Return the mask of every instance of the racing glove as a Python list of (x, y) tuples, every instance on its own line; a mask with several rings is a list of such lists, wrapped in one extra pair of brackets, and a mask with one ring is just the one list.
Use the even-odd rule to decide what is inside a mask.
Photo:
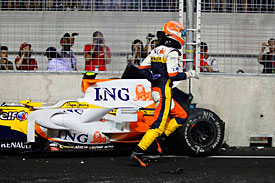
[(199, 75), (198, 72), (197, 72), (194, 70), (190, 70), (186, 72), (185, 72), (187, 79), (192, 78), (194, 78), (199, 79)]

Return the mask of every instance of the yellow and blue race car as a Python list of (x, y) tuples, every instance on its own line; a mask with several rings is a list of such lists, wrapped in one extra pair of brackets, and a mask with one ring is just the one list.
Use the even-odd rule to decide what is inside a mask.
[[(40, 103), (34, 103), (29, 100), (22, 101), (18, 104), (1, 104), (0, 109), (0, 151), (40, 151), (44, 152), (61, 151), (92, 151), (115, 150), (121, 145), (125, 146), (138, 143), (154, 121), (154, 111), (155, 105), (152, 99), (150, 84), (146, 79), (95, 79), (94, 75), (92, 79), (88, 78), (88, 74), (84, 74), (81, 88), (84, 93), (84, 97), (74, 100), (66, 100), (60, 101), (51, 106), (44, 106)], [(188, 117), (184, 125), (175, 132), (172, 136), (170, 146), (178, 151), (192, 155), (208, 155), (216, 152), (223, 142), (224, 134), (224, 122), (213, 112), (207, 109), (199, 108), (192, 104), (192, 94), (187, 94), (175, 87), (173, 89), (173, 99), (180, 103), (188, 113)]]

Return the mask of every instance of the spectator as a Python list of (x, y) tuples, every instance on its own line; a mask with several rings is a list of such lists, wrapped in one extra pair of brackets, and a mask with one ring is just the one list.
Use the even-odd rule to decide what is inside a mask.
[(262, 43), (262, 47), (259, 55), (258, 56), (258, 62), (264, 66), (263, 69), (262, 73), (275, 73), (275, 40), (274, 38), (270, 38), (268, 41), (268, 44), (264, 42)]
[(72, 71), (76, 71), (77, 69), (76, 65), (77, 59), (76, 61), (76, 56), (72, 50), (71, 49), (71, 48), (74, 44), (75, 36), (79, 35), (77, 34), (79, 33), (73, 33), (72, 36), (68, 33), (65, 33), (61, 39), (60, 42), (61, 47), (62, 45), (62, 49), (58, 51), (58, 53), (63, 61), (66, 62), (66, 65), (69, 64), (71, 65), (71, 69)]
[[(219, 1), (219, 0), (211, 0), (211, 11), (216, 11), (217, 8), (218, 11), (222, 10), (221, 11), (225, 12), (226, 10), (225, 6), (226, 4), (225, 5), (225, 0), (220, 0), (220, 3)], [(221, 4), (221, 10), (220, 8), (220, 4)]]
[(30, 43), (25, 42), (21, 44), (19, 52), (19, 56), (16, 57), (15, 61), (16, 69), (19, 70), (36, 70), (38, 69), (37, 62), (34, 58), (31, 58), (32, 49), (30, 48), (32, 47)]
[(216, 59), (209, 56), (208, 53), (208, 47), (206, 43), (205, 42), (201, 42), (200, 46), (201, 52), (202, 57), (203, 55), (204, 62), (208, 62), (207, 63), (210, 68), (208, 70), (206, 67), (204, 71), (215, 72), (219, 72), (218, 67), (218, 63)]
[(151, 46), (151, 51), (155, 48), (156, 48), (158, 44), (158, 40), (155, 38), (154, 40), (153, 38), (150, 44)]
[[(150, 43), (154, 40), (156, 40), (155, 35), (154, 35), (150, 33), (149, 33), (146, 38), (146, 45), (144, 47), (144, 51), (147, 55), (146, 56), (149, 54), (152, 49), (152, 43)], [(150, 44), (151, 49), (150, 51), (149, 46)]]
[(122, 2), (120, 1), (122, 0), (110, 0), (109, 5), (109, 10), (113, 11), (117, 11), (121, 9)]
[(1, 50), (0, 51), (1, 51), (0, 70), (13, 70), (13, 64), (12, 62), (8, 60), (8, 47), (6, 46), (1, 46)]
[(1, 10), (8, 10), (8, 8), (9, 0), (2, 0), (1, 3)]
[(62, 2), (57, 1), (55, 2), (49, 1), (46, 6), (47, 10), (50, 11), (64, 11), (64, 7), (62, 3)]
[(142, 41), (138, 39), (137, 39), (132, 42), (132, 49), (131, 47), (132, 52), (131, 55), (128, 55), (127, 61), (136, 67), (139, 67), (140, 65), (143, 61), (146, 55), (145, 54)]
[(49, 60), (48, 67), (48, 71), (70, 71), (72, 70), (71, 65), (70, 63), (63, 60), (57, 52), (56, 48), (54, 47), (50, 47), (46, 49), (46, 51), (44, 55), (47, 56), (48, 60)]
[[(208, 64), (206, 61), (205, 61), (202, 54), (198, 54), (200, 55), (200, 72), (212, 72), (211, 66), (210, 68)], [(196, 67), (196, 47), (194, 44), (193, 49), (193, 60), (194, 58), (193, 66), (194, 71)], [(183, 69), (185, 72), (186, 68), (186, 63), (184, 60), (183, 65)], [(183, 59), (186, 59), (186, 54), (183, 54)], [(202, 49), (201, 52), (203, 52)]]
[(94, 6), (95, 10), (97, 10), (101, 11), (105, 10), (105, 4), (103, 0), (95, 0), (94, 2)]
[(87, 43), (89, 44), (86, 44), (84, 49), (85, 65), (85, 71), (106, 71), (106, 64), (110, 64), (111, 62), (111, 56), (110, 49), (107, 45), (106, 47), (106, 42), (104, 38), (102, 33), (98, 31), (97, 31), (93, 33), (93, 44)]

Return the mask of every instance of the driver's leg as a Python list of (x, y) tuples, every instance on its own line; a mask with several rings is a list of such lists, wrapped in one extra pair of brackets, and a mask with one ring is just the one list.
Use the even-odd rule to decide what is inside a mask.
[(171, 91), (170, 89), (166, 90), (166, 92), (163, 91), (158, 88), (153, 88), (152, 96), (154, 99), (154, 95), (159, 95), (159, 102), (155, 103), (157, 104), (154, 115), (155, 121), (152, 125), (151, 127), (146, 133), (138, 145), (141, 149), (145, 151), (155, 140), (158, 136), (159, 136), (164, 132), (165, 126), (167, 122), (170, 110), (171, 96)]
[(171, 109), (170, 114), (173, 118), (170, 120), (164, 131), (164, 134), (167, 136), (171, 135), (176, 129), (183, 125), (187, 118), (187, 113), (179, 103), (172, 99)]
[(159, 136), (164, 132), (165, 126), (167, 122), (170, 111), (171, 99), (171, 90), (170, 81), (168, 81), (164, 87), (153, 87), (152, 90), (152, 97), (155, 102), (156, 102), (156, 107), (154, 116), (155, 120), (151, 127), (146, 133), (143, 137), (138, 146), (133, 152), (130, 158), (133, 162), (136, 162), (136, 165), (143, 166), (145, 164), (142, 160), (142, 158), (143, 152), (147, 150), (148, 148), (156, 139)]

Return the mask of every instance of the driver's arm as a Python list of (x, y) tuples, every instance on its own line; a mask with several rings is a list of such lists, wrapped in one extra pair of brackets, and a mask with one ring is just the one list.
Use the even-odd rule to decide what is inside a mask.
[(176, 81), (183, 80), (187, 79), (187, 77), (186, 73), (182, 72), (179, 72), (179, 67), (178, 69), (179, 61), (179, 56), (178, 51), (174, 50), (176, 51), (173, 51), (168, 54), (166, 63), (167, 65), (167, 70), (169, 78), (173, 81)]
[(153, 81), (152, 75), (150, 70), (151, 68), (151, 54), (149, 54), (144, 60), (139, 67), (139, 73), (144, 76), (145, 76), (145, 78), (151, 82)]

